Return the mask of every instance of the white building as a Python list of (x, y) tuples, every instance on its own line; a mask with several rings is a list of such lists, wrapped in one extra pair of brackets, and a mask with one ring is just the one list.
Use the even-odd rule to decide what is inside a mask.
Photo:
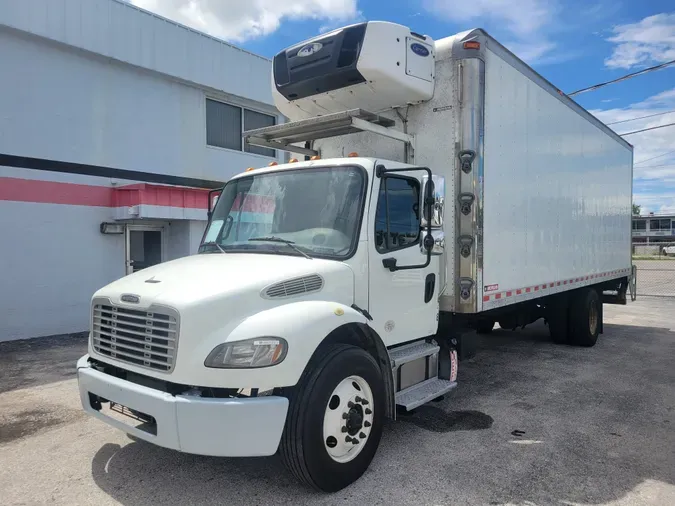
[(96, 289), (136, 268), (194, 253), (205, 227), (208, 189), (220, 186), (232, 175), (250, 166), (261, 167), (283, 154), (270, 150), (242, 145), (241, 131), (283, 121), (272, 104), (270, 88), (271, 61), (117, 0), (0, 0), (0, 341), (87, 330), (90, 298)]

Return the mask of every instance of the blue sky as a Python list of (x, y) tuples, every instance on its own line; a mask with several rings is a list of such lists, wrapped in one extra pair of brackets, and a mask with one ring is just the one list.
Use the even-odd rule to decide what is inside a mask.
[[(617, 77), (662, 62), (675, 59), (675, 5), (672, 0), (421, 0), (414, 1), (394, 0), (129, 0), (134, 4), (216, 36), (261, 55), (271, 57), (283, 48), (327, 30), (361, 20), (385, 20), (403, 24), (437, 39), (471, 28), (484, 28), (562, 90), (568, 92)], [(675, 110), (675, 66), (577, 96), (577, 101), (607, 123)], [(635, 147), (634, 190), (635, 200), (646, 212), (675, 212), (675, 126), (626, 137)], [(675, 122), (675, 112), (640, 120), (611, 125), (619, 133)]]

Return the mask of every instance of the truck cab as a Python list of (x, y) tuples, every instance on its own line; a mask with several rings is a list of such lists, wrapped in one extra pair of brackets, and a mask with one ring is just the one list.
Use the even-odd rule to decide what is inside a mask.
[[(288, 461), (315, 458), (323, 462), (310, 465), (304, 480), (324, 490), (339, 489), (365, 469), (378, 443), (384, 418), (395, 416), (396, 403), (408, 409), (444, 394), (456, 386), (456, 352), (447, 346), (442, 360), (438, 344), (429, 339), (438, 329), (439, 259), (444, 247), (441, 226), (442, 204), (429, 181), (429, 170), (397, 162), (352, 156), (345, 158), (295, 162), (246, 171), (232, 178), (221, 191), (197, 254), (144, 269), (102, 288), (92, 298), (92, 330), (88, 355), (77, 364), (82, 402), (88, 412), (138, 437), (172, 449), (201, 454), (223, 456), (272, 455), (280, 447)], [(116, 411), (133, 415), (141, 424), (131, 427)], [(445, 377), (439, 375), (439, 363), (444, 363)], [(344, 474), (340, 467), (356, 470)]]

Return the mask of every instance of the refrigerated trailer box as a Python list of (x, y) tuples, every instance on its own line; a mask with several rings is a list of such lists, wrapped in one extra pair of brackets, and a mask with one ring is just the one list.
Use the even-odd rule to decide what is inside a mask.
[[(428, 57), (435, 59), (435, 90), (431, 100), (390, 110), (370, 110), (365, 102), (361, 107), (391, 120), (398, 131), (406, 131), (412, 138), (411, 145), (369, 131), (314, 141), (314, 150), (324, 158), (343, 157), (352, 151), (370, 157), (430, 167), (435, 175), (444, 176), (446, 203), (444, 213), (445, 253), (441, 261), (442, 288), (440, 306), (443, 311), (475, 313), (591, 284), (631, 271), (632, 145), (530, 68), (483, 30), (474, 30), (436, 41)], [(293, 119), (303, 116), (277, 94), (277, 106)], [(378, 66), (386, 57), (393, 68), (404, 56), (386, 52), (379, 54)], [(339, 96), (333, 109), (324, 106), (328, 112), (343, 106)], [(470, 297), (461, 297), (462, 286)]]
[[(217, 456), (262, 456), (280, 451), (289, 469), (301, 480), (323, 491), (335, 491), (358, 479), (368, 466), (378, 446), (384, 419), (443, 396), (457, 386), (459, 359), (470, 356), (476, 333), (489, 333), (496, 323), (509, 330), (545, 318), (555, 342), (593, 347), (602, 329), (603, 302), (626, 304), (628, 289), (634, 297), (635, 272), (631, 262), (632, 146), (481, 30), (474, 30), (436, 41), (396, 24), (370, 21), (339, 29), (283, 50), (274, 58), (272, 82), (275, 104), (292, 121), (243, 133), (246, 143), (293, 152), (304, 159), (245, 170), (226, 183), (209, 214), (209, 223), (197, 255), (151, 267), (111, 283), (93, 295), (89, 352), (77, 363), (80, 394), (85, 411), (140, 438), (180, 451)], [(110, 415), (110, 409), (144, 423), (135, 428)]]

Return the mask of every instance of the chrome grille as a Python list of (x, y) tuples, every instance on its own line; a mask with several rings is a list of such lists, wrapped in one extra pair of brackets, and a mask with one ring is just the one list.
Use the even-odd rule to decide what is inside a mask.
[(320, 291), (323, 286), (323, 278), (316, 274), (310, 275), (288, 280), (269, 286), (264, 291), (264, 297), (269, 298), (288, 297), (308, 293)]
[(136, 310), (118, 306), (108, 303), (94, 303), (92, 319), (92, 346), (97, 353), (117, 360), (152, 369), (167, 372), (173, 369), (175, 362), (178, 334), (178, 323), (177, 314), (169, 308), (160, 308), (154, 307), (147, 310)]

